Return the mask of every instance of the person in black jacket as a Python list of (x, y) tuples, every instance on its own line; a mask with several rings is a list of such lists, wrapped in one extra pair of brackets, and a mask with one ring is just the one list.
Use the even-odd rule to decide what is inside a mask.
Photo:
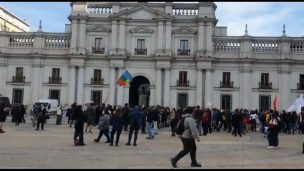
[[(75, 129), (74, 138), (74, 142), (75, 146), (81, 146), (85, 145), (84, 142), (83, 136), (84, 130), (83, 132), (84, 128), (84, 123), (86, 122), (87, 118), (87, 117), (83, 111), (82, 110), (82, 105), (78, 105), (76, 109), (76, 113), (75, 111), (76, 116)], [(79, 139), (76, 138), (80, 137), (79, 138)]]
[(70, 126), (71, 128), (73, 124), (76, 119), (77, 115), (76, 117), (77, 113), (76, 115), (76, 110), (77, 106), (76, 103), (73, 103), (71, 106), (70, 118), (71, 118), (70, 122)]
[(97, 125), (98, 125), (98, 122), (100, 117), (102, 113), (102, 107), (100, 105), (99, 103), (95, 109), (95, 120), (94, 124)]
[(39, 126), (41, 123), (41, 130), (44, 130), (44, 125), (46, 118), (46, 110), (43, 104), (41, 104), (41, 107), (37, 110), (39, 110), (38, 115), (37, 126), (35, 130), (39, 130)]
[(123, 126), (122, 110), (121, 107), (117, 107), (114, 113), (114, 115), (110, 117), (110, 124), (112, 127), (111, 135), (111, 139), (110, 142), (111, 140), (110, 146), (113, 146), (114, 138), (115, 133), (116, 133), (116, 137), (115, 146), (118, 146), (118, 144), (121, 132), (122, 132)]
[(233, 115), (232, 114), (232, 118), (233, 130), (232, 135), (237, 136), (237, 132), (240, 136), (241, 138), (242, 136), (242, 132), (241, 127), (242, 121), (242, 117), (238, 109), (235, 109), (235, 111)]
[(138, 130), (140, 129), (142, 117), (143, 114), (140, 111), (138, 106), (135, 106), (134, 109), (131, 114), (130, 123), (130, 130), (128, 140), (129, 141), (125, 144), (128, 145), (132, 145), (130, 144), (132, 137), (133, 131), (135, 132), (134, 135), (133, 147), (134, 146), (138, 145), (136, 143), (138, 135)]
[(131, 110), (130, 109), (128, 103), (125, 103), (125, 106), (122, 110), (122, 114), (124, 122), (124, 129), (123, 127), (124, 131), (128, 131), (128, 128), (130, 121), (129, 115)]
[(158, 130), (159, 126), (158, 123), (160, 119), (160, 115), (159, 106), (156, 106), (153, 111), (152, 119), (153, 121), (153, 127), (155, 131), (155, 134), (158, 134)]
[(20, 125), (18, 124), (22, 122), (21, 106), (19, 105), (14, 105), (12, 108), (11, 112), (12, 118), (12, 122), (16, 124), (14, 125)]
[(147, 139), (152, 139), (154, 138), (153, 129), (153, 107), (149, 107), (147, 110), (147, 114), (146, 119), (147, 127), (148, 137), (145, 138)]

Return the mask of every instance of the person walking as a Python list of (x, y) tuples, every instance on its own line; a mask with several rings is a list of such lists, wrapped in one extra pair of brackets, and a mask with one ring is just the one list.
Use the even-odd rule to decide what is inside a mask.
[(134, 146), (138, 145), (136, 144), (138, 136), (138, 130), (140, 129), (142, 118), (142, 114), (143, 116), (142, 112), (139, 111), (139, 107), (137, 106), (135, 106), (134, 109), (131, 114), (130, 121), (130, 130), (128, 138), (128, 143), (127, 141), (126, 145), (131, 145), (130, 142), (131, 142), (133, 131), (134, 133), (134, 137), (133, 146)]
[(41, 124), (41, 130), (44, 130), (44, 125), (46, 118), (46, 110), (43, 104), (41, 104), (40, 108), (37, 110), (39, 111), (37, 115), (37, 126), (35, 130), (38, 131)]
[(111, 138), (110, 142), (111, 140), (110, 146), (113, 146), (114, 138), (115, 133), (116, 135), (115, 147), (116, 146), (118, 146), (119, 139), (123, 128), (123, 123), (122, 110), (120, 106), (118, 107), (117, 107), (115, 111), (113, 116), (110, 119), (110, 124), (112, 127), (111, 134)]
[(9, 109), (8, 106), (7, 107), (5, 103), (0, 103), (0, 133), (5, 133), (5, 131), (3, 129), (4, 122), (6, 121), (7, 114)]
[(128, 103), (125, 103), (125, 106), (122, 110), (122, 114), (124, 121), (124, 129), (123, 127), (124, 131), (126, 131), (127, 133), (128, 129), (128, 128), (130, 120), (129, 116), (130, 112), (130, 109)]
[(195, 113), (192, 108), (188, 107), (187, 107), (184, 112), (185, 114), (181, 117), (185, 118), (184, 121), (184, 131), (180, 137), (181, 140), (183, 144), (183, 150), (182, 150), (174, 157), (170, 159), (170, 161), (173, 167), (175, 168), (178, 166), (176, 165), (179, 160), (190, 152), (191, 162), (191, 167), (201, 167), (201, 164), (198, 163), (196, 159), (196, 147), (195, 138), (199, 143), (200, 139), (198, 135), (197, 124), (196, 120), (197, 120)]
[(236, 137), (237, 136), (237, 132), (241, 138), (242, 136), (242, 129), (241, 131), (242, 117), (240, 111), (237, 109), (235, 109), (235, 111), (233, 115), (232, 116), (233, 131), (232, 134), (233, 135)]
[(89, 128), (89, 132), (92, 133), (93, 133), (92, 130), (92, 128), (95, 123), (95, 115), (93, 105), (93, 103), (89, 103), (91, 104), (87, 107), (86, 111), (87, 119), (87, 123), (85, 131), (85, 133), (87, 133), (87, 129)]
[(175, 128), (177, 124), (178, 120), (178, 119), (175, 108), (173, 108), (170, 115), (170, 120), (171, 132), (171, 136), (175, 136)]
[(145, 138), (147, 139), (152, 139), (154, 138), (153, 125), (153, 118), (152, 120), (153, 114), (153, 107), (149, 107), (147, 110), (147, 114), (146, 118), (147, 128), (148, 137)]
[(104, 112), (104, 113), (101, 117), (99, 121), (99, 125), (98, 127), (100, 130), (98, 137), (95, 139), (94, 140), (95, 142), (99, 142), (103, 134), (106, 136), (107, 140), (105, 143), (110, 143), (110, 139), (111, 141), (109, 134), (110, 118), (110, 114), (108, 109), (107, 108)]
[(12, 122), (15, 123), (16, 126), (20, 124), (19, 123), (23, 122), (22, 121), (21, 106), (17, 104), (18, 105), (13, 105), (12, 108), (11, 112), (12, 118)]
[[(76, 121), (74, 126), (75, 130), (74, 135), (74, 145), (77, 146), (83, 146), (85, 145), (84, 140), (83, 134), (84, 128), (84, 123), (86, 122), (87, 118), (87, 117), (83, 111), (82, 109), (82, 105), (79, 105), (75, 107), (75, 114), (74, 112), (75, 121)], [(80, 139), (77, 139), (78, 138)]]
[(71, 119), (69, 125), (70, 123), (70, 126), (71, 128), (74, 123), (77, 117), (77, 113), (76, 112), (77, 108), (77, 104), (75, 103), (74, 102), (71, 106), (71, 111), (70, 116), (71, 114), (70, 119)]
[(22, 104), (21, 107), (21, 119), (22, 123), (25, 123), (25, 120), (24, 116), (26, 113), (26, 108), (24, 104)]
[(267, 148), (272, 149), (278, 148), (279, 143), (278, 134), (280, 127), (279, 129), (279, 124), (280, 120), (279, 115), (277, 111), (273, 111), (273, 112), (270, 117), (271, 117), (268, 125), (268, 133), (267, 137), (269, 145)]
[(160, 115), (159, 106), (156, 106), (153, 111), (153, 118), (152, 116), (153, 122), (153, 127), (155, 131), (155, 134), (158, 134), (158, 127), (159, 129), (158, 124), (160, 117)]

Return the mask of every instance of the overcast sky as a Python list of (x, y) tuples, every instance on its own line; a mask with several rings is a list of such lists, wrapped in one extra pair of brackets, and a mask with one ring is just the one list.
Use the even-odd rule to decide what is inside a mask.
[[(304, 2), (215, 2), (217, 5), (216, 16), (218, 20), (217, 26), (228, 26), (228, 36), (240, 36), (244, 34), (245, 30), (245, 24), (248, 24), (248, 34), (254, 36), (282, 36), (283, 24), (286, 24), (286, 34), (289, 36), (304, 36), (304, 12)], [(20, 18), (25, 20), (30, 26), (31, 31), (37, 31), (38, 29), (40, 18), (42, 21), (43, 32), (64, 32), (65, 24), (69, 23), (68, 18), (71, 9), (70, 2), (0, 2), (0, 6), (1, 6)]]

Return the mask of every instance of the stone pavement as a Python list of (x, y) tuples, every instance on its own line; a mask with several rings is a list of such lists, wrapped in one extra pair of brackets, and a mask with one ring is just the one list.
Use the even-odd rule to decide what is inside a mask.
[[(169, 128), (160, 129), (160, 134), (152, 140), (145, 139), (146, 135), (139, 133), (138, 142), (138, 146), (126, 146), (127, 134), (123, 132), (120, 140), (119, 147), (111, 146), (103, 142), (107, 139), (103, 136), (100, 143), (94, 143), (93, 140), (98, 134), (98, 130), (95, 126), (92, 133), (85, 133), (84, 137), (86, 146), (73, 146), (73, 137), (74, 129), (67, 126), (65, 117), (63, 125), (56, 125), (54, 121), (46, 123), (44, 131), (35, 131), (29, 122), (16, 126), (8, 120), (5, 124), (5, 129), (6, 133), (0, 135), (0, 169), (7, 168), (36, 168), (49, 169), (69, 168), (78, 169), (83, 168), (102, 169), (100, 168), (125, 169), (154, 168), (158, 169), (163, 168), (168, 169), (172, 168), (169, 159), (176, 154), (182, 149), (182, 145), (180, 141), (177, 137), (171, 137)], [(267, 139), (260, 133), (249, 132), (242, 137), (235, 137), (225, 132), (211, 133), (206, 136), (201, 136), (201, 140), (197, 145), (197, 159), (203, 165), (202, 169), (231, 168), (304, 168), (302, 149), (301, 145), (304, 139), (304, 135), (291, 135), (279, 134), (279, 149), (266, 149), (267, 144)], [(178, 168), (182, 168), (186, 169), (190, 168), (190, 157), (189, 154), (178, 162)], [(56, 120), (52, 118), (49, 120)]]

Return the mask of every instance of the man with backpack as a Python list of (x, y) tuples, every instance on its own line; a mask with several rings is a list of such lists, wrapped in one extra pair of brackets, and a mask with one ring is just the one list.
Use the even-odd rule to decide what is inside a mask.
[(197, 163), (196, 158), (196, 146), (195, 139), (197, 139), (198, 143), (200, 140), (198, 134), (196, 119), (197, 120), (194, 110), (193, 112), (193, 108), (187, 107), (184, 112), (185, 113), (179, 123), (177, 124), (176, 133), (180, 138), (183, 144), (183, 150), (179, 152), (176, 156), (170, 159), (172, 165), (175, 169), (177, 167), (176, 165), (179, 160), (183, 157), (190, 152), (191, 162), (191, 167), (201, 167), (201, 164)]

